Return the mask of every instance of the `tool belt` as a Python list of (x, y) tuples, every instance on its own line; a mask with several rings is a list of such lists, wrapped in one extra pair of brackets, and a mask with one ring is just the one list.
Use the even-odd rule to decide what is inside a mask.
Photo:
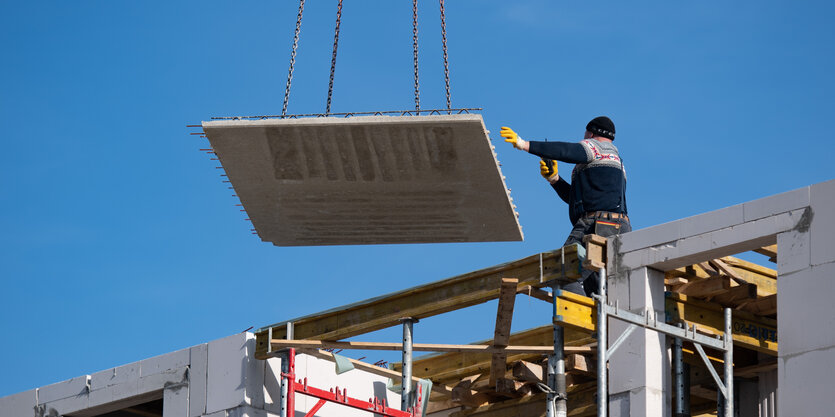
[(628, 222), (629, 220), (628, 215), (624, 214), (612, 212), (601, 211), (589, 212), (582, 217), (587, 218), (606, 220), (620, 220), (622, 219)]

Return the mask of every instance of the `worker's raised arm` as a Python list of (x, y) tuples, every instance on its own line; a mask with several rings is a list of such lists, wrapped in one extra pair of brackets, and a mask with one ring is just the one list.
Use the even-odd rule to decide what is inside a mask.
[(528, 141), (528, 152), (546, 159), (552, 159), (564, 162), (577, 164), (590, 162), (592, 159), (585, 149), (580, 143)]
[(516, 148), (541, 157), (545, 159), (551, 159), (574, 164), (591, 162), (592, 157), (585, 147), (578, 143), (560, 142), (549, 142), (527, 141), (523, 140), (518, 134), (508, 127), (502, 127), (500, 134), (505, 140)]

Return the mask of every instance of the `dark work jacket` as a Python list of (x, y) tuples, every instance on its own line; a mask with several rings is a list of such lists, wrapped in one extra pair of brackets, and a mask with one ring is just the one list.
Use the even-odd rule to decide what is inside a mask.
[(529, 152), (542, 158), (576, 164), (571, 176), (571, 185), (561, 177), (552, 186), (562, 200), (569, 204), (569, 215), (572, 225), (586, 213), (600, 211), (627, 214), (626, 199), (626, 173), (616, 147), (611, 143), (598, 141), (593, 139), (586, 139), (578, 143), (530, 141)]

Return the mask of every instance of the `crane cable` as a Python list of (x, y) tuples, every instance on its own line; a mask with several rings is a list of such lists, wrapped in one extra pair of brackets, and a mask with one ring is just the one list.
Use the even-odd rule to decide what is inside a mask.
[(420, 107), (419, 82), (418, 59), (418, 10), (417, 6), (418, 0), (413, 0), (413, 39), (414, 61), (414, 74), (415, 108), (419, 115)]
[(326, 114), (330, 113), (332, 98), (336, 61), (340, 27), (343, 0), (338, 0), (337, 13), (335, 26), (335, 30), (333, 47), (331, 64), (329, 84), (326, 108)]
[[(286, 116), (296, 57), (304, 8), (305, 0), (300, 0), (293, 42), (282, 111), (282, 116)], [(418, 115), (420, 110), (418, 42), (418, 0), (413, 0), (413, 53), (414, 75), (415, 108)], [(335, 70), (342, 12), (343, 0), (338, 0), (330, 74), (326, 108), (326, 114), (330, 114), (332, 99)], [(451, 110), (450, 76), (447, 43), (444, 0), (440, 0), (440, 9), (445, 86), (447, 111)]]
[(296, 53), (298, 45), (300, 30), (304, 7), (305, 0), (300, 0), (294, 37), (294, 41), (292, 47), (290, 63), (288, 77), (285, 90), (284, 103), (283, 102), (282, 116), (286, 115), (287, 108), (289, 99), (290, 91), (294, 68)]
[(445, 13), (444, 0), (440, 0), (440, 11), (442, 35), (444, 69), (447, 111), (449, 115), (451, 108), (450, 77), (449, 74), (449, 65), (447, 47), (447, 42), (445, 18)]

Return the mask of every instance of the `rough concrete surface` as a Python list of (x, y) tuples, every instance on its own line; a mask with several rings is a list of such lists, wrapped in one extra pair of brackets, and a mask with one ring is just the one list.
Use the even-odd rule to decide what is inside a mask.
[(279, 246), (465, 242), (522, 240), (522, 232), (480, 114), (461, 115), (330, 117), (297, 119), (231, 120), (203, 122), (203, 128), (249, 218), (261, 239)]

